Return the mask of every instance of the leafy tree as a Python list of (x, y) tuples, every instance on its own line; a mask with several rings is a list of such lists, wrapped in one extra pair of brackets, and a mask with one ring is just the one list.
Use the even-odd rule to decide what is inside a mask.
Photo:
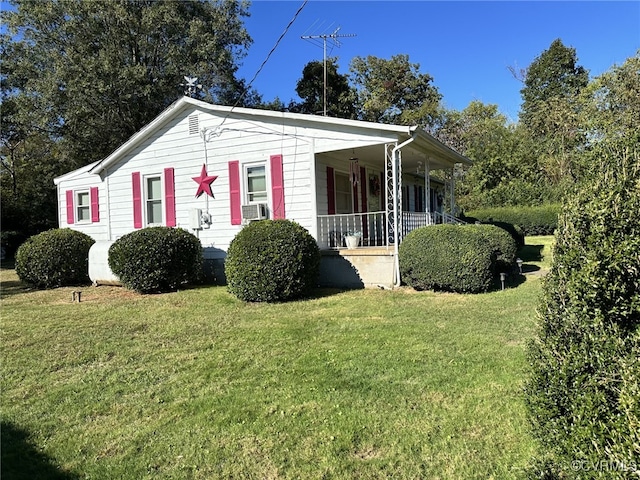
[[(251, 42), (241, 18), (247, 15), (247, 3), (241, 0), (167, 0), (160, 2), (149, 0), (64, 0), (43, 2), (24, 0), (12, 0), (14, 9), (2, 11), (2, 21), (8, 32), (1, 37), (2, 126), (0, 143), (2, 164), (3, 230), (9, 218), (20, 218), (26, 210), (55, 224), (55, 191), (50, 178), (104, 157), (146, 124), (181, 95), (180, 85), (184, 75), (197, 76), (206, 89), (200, 95), (209, 100), (242, 105), (259, 103), (260, 99), (254, 91), (246, 92), (245, 82), (236, 78), (237, 62)], [(36, 198), (43, 194), (53, 209), (41, 209)]]
[(106, 155), (140, 129), (180, 95), (179, 87), (184, 75), (195, 75), (208, 89), (203, 95), (215, 100), (233, 97), (233, 88), (240, 86), (234, 75), (237, 70), (235, 62), (251, 41), (241, 22), (241, 17), (247, 15), (245, 4), (235, 0), (207, 1), (130, 1), (102, 0), (95, 2), (72, 0), (52, 2), (13, 1), (17, 10), (4, 12), (5, 22), (14, 36), (11, 43), (15, 44), (3, 66), (9, 81), (18, 78), (25, 80), (18, 94), (37, 97), (39, 113), (48, 119), (53, 134), (59, 136), (64, 149), (79, 166)]
[(436, 87), (432, 85), (433, 79), (429, 74), (419, 72), (419, 64), (410, 64), (408, 55), (396, 55), (388, 60), (372, 56), (364, 57), (355, 57), (350, 64), (351, 80), (357, 92), (356, 101), (359, 119), (375, 122), (408, 125), (418, 125), (425, 128), (435, 124), (438, 116), (441, 96)]
[(497, 105), (486, 105), (478, 101), (472, 101), (463, 111), (447, 110), (442, 112), (438, 126), (431, 131), (437, 138), (472, 160), (474, 164), (463, 173), (456, 184), (458, 204), (465, 210), (498, 205), (527, 205), (540, 203), (542, 190), (537, 183), (535, 188), (528, 188), (538, 177), (535, 159), (526, 154), (526, 137), (518, 126), (510, 124), (505, 116), (500, 113)]
[(523, 89), (521, 91), (523, 101), (520, 114), (520, 121), (525, 125), (536, 135), (545, 135), (549, 132), (545, 128), (543, 121), (547, 111), (545, 107), (551, 99), (575, 99), (580, 92), (588, 84), (588, 71), (577, 64), (576, 49), (565, 47), (560, 39), (555, 39), (549, 48), (536, 57), (526, 70)]
[[(622, 144), (619, 150), (612, 148), (593, 165), (590, 180), (567, 201), (559, 220), (552, 268), (545, 281), (537, 339), (528, 346), (531, 370), (527, 383), (526, 398), (535, 434), (542, 445), (532, 473), (533, 478), (575, 478), (577, 464), (580, 478), (631, 478), (640, 456), (640, 154), (637, 142), (634, 148)], [(592, 466), (601, 464), (612, 466), (604, 471)]]
[(634, 56), (629, 58), (620, 66), (615, 66), (589, 83), (588, 87), (583, 90), (582, 101), (583, 107), (580, 113), (580, 125), (588, 139), (587, 160), (592, 164), (597, 161), (597, 156), (605, 149), (613, 147), (621, 148), (626, 147), (632, 148), (640, 143), (640, 131), (638, 124), (640, 117), (640, 50)]
[(526, 71), (522, 93), (523, 102), (520, 117), (520, 123), (531, 137), (536, 148), (540, 168), (551, 182), (556, 185), (568, 178), (575, 178), (574, 165), (579, 148), (585, 142), (578, 125), (578, 115), (580, 110), (579, 95), (581, 91), (588, 83), (588, 71), (577, 64), (576, 49), (565, 47), (559, 38), (552, 42), (551, 46), (533, 61)]
[[(349, 84), (348, 76), (338, 74), (337, 58), (328, 58), (326, 63), (327, 75), (326, 96), (327, 116), (343, 118), (355, 118), (354, 93)], [(299, 97), (304, 100), (299, 104), (292, 105), (291, 109), (300, 113), (315, 114), (324, 112), (324, 97), (325, 93), (324, 78), (324, 63), (320, 61), (313, 61), (304, 66), (302, 77), (297, 83), (296, 90)]]

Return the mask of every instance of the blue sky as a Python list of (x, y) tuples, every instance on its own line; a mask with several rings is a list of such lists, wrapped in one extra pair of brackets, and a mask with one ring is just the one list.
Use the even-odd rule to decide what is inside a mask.
[[(252, 86), (268, 101), (278, 97), (285, 102), (297, 98), (295, 87), (305, 65), (311, 60), (323, 60), (322, 46), (301, 39), (301, 35), (328, 35), (340, 26), (339, 34), (353, 34), (357, 36), (341, 38), (339, 48), (328, 43), (328, 56), (338, 56), (339, 72), (346, 75), (352, 57), (370, 55), (387, 59), (396, 54), (408, 54), (411, 62), (420, 64), (420, 72), (431, 74), (447, 108), (462, 110), (473, 100), (498, 105), (501, 112), (516, 122), (521, 102), (520, 90), (523, 85), (509, 73), (508, 67), (525, 68), (558, 37), (566, 46), (576, 48), (578, 63), (595, 76), (608, 70), (615, 64), (621, 64), (640, 49), (640, 1), (612, 2), (493, 1), (332, 1), (312, 0), (307, 3), (255, 81)], [(245, 20), (245, 25), (254, 42), (243, 61), (238, 75), (250, 81), (304, 0), (286, 1), (254, 0), (249, 9), (251, 16)]]

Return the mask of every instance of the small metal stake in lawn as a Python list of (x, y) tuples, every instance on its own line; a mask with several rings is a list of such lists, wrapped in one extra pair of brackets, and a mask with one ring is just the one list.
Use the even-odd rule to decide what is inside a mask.
[(505, 288), (505, 282), (507, 274), (503, 272), (500, 273), (500, 278), (502, 286), (502, 290), (506, 289)]
[(77, 300), (77, 302), (80, 303), (81, 301), (81, 296), (82, 292), (80, 291), (73, 291), (72, 294), (72, 302), (76, 302), (76, 298)]

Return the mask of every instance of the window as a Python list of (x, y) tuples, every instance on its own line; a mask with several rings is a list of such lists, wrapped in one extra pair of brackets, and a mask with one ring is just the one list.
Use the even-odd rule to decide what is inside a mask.
[(91, 221), (91, 212), (90, 195), (89, 191), (80, 191), (76, 193), (76, 220), (78, 223)]
[(162, 184), (160, 176), (155, 176), (153, 177), (146, 177), (145, 182), (145, 189), (146, 221), (146, 225), (162, 225), (163, 221), (162, 214)]
[(335, 205), (336, 209), (335, 213), (340, 214), (344, 214), (353, 213), (353, 200), (352, 202), (353, 189), (348, 174), (335, 171)]
[(248, 203), (265, 202), (267, 201), (267, 193), (266, 170), (265, 165), (254, 165), (246, 167), (246, 198)]

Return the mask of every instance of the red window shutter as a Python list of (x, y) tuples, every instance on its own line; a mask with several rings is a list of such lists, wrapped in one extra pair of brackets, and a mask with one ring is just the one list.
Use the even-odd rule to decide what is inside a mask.
[(361, 204), (362, 206), (361, 210), (364, 214), (368, 211), (367, 204), (367, 184), (366, 171), (365, 167), (360, 167), (360, 173), (361, 195)]
[(142, 228), (142, 200), (141, 181), (141, 177), (140, 172), (132, 172), (133, 208), (134, 228)]
[(91, 222), (100, 222), (99, 207), (99, 191), (98, 187), (90, 187), (90, 200)]
[(74, 195), (72, 190), (67, 190), (66, 193), (66, 208), (67, 224), (73, 224), (74, 222)]
[(335, 188), (334, 169), (327, 166), (326, 170), (327, 174), (327, 185), (328, 207), (328, 214), (335, 214)]
[(228, 162), (230, 197), (230, 203), (231, 225), (240, 225), (242, 222), (241, 205), (240, 176), (239, 161), (236, 160)]
[(358, 195), (358, 190), (357, 183), (353, 183), (353, 188), (352, 186), (353, 194), (353, 207), (354, 213), (358, 213), (359, 211), (358, 204), (359, 200)]
[(272, 155), (270, 158), (270, 164), (272, 199), (273, 219), (285, 219), (285, 204), (284, 183), (283, 166), (282, 155)]
[(175, 187), (174, 168), (165, 168), (164, 171), (165, 193), (165, 210), (166, 226), (171, 227), (176, 227), (176, 215), (175, 192)]

